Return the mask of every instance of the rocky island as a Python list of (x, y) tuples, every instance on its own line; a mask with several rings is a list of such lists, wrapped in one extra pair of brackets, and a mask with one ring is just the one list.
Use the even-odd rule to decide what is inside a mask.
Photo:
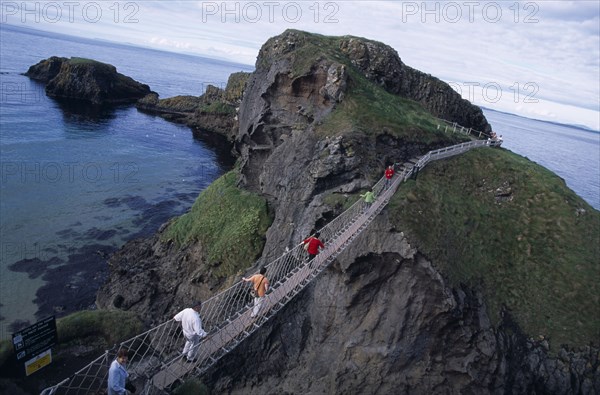
[(114, 66), (89, 59), (77, 58), (51, 57), (31, 66), (25, 75), (33, 79), (46, 83), (45, 93), (51, 97), (65, 99), (72, 99), (89, 102), (96, 104), (111, 104), (132, 103), (151, 93), (148, 85), (142, 84), (118, 72)]
[[(223, 358), (201, 378), (204, 389), (216, 394), (309, 393), (403, 394), (408, 393), (600, 394), (598, 246), (600, 215), (551, 172), (507, 150), (484, 148), (429, 165), (417, 178), (402, 185), (389, 204), (335, 261), (272, 319)], [(204, 96), (161, 99), (151, 93), (138, 102), (138, 108), (193, 127), (195, 133), (217, 133), (228, 138), (237, 166), (202, 192), (188, 213), (165, 224), (154, 236), (129, 242), (109, 259), (110, 277), (96, 296), (99, 313), (141, 317), (147, 327), (164, 321), (193, 300), (210, 298), (292, 247), (340, 214), (380, 177), (386, 164), (401, 163), (421, 154), (469, 139), (440, 129), (440, 118), (486, 133), (492, 130), (479, 108), (466, 101), (441, 80), (406, 66), (391, 46), (357, 37), (326, 37), (290, 29), (262, 45), (254, 73), (232, 76), (226, 89), (209, 88)]]

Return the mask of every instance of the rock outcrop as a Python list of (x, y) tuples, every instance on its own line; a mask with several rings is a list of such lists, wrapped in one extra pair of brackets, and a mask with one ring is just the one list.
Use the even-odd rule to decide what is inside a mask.
[(237, 134), (238, 122), (237, 112), (244, 92), (249, 73), (240, 72), (231, 74), (225, 89), (221, 89), (212, 85), (208, 85), (205, 93), (201, 96), (178, 96), (161, 100), (156, 93), (152, 93), (139, 100), (136, 105), (140, 110), (158, 115), (168, 120), (188, 125), (197, 133), (211, 132), (221, 135), (232, 141)]
[(480, 108), (474, 106), (467, 100), (463, 99), (446, 83), (437, 78), (410, 67), (404, 64), (394, 49), (382, 43), (353, 37), (349, 37), (342, 40), (341, 49), (351, 60), (352, 64), (360, 70), (366, 78), (380, 85), (390, 92), (419, 102), (435, 116), (477, 130), (488, 133), (491, 129)]
[[(560, 358), (552, 357), (542, 343), (526, 339), (507, 313), (499, 326), (493, 326), (479, 293), (465, 287), (451, 288), (432, 262), (409, 244), (406, 237), (391, 225), (386, 211), (318, 278), (262, 328), (214, 366), (204, 378), (214, 393), (252, 394), (331, 393), (593, 393), (600, 391), (599, 353), (595, 349), (563, 351)], [(480, 110), (461, 99), (451, 88), (439, 80), (405, 66), (395, 52), (385, 45), (353, 37), (329, 38), (296, 31), (288, 31), (271, 39), (261, 48), (254, 73), (248, 77), (239, 109), (234, 148), (238, 158), (239, 186), (266, 197), (275, 219), (267, 233), (262, 261), (269, 261), (339, 214), (344, 205), (334, 203), (369, 187), (380, 176), (386, 163), (401, 162), (435, 148), (454, 143), (457, 137), (437, 134), (419, 125), (372, 124), (366, 132), (357, 119), (330, 120), (347, 109), (348, 102), (356, 103), (357, 91), (373, 84), (391, 94), (418, 102), (436, 115), (485, 132), (490, 129)], [(156, 237), (129, 243), (111, 259), (111, 277), (96, 299), (101, 308), (128, 308), (159, 321), (169, 318), (175, 308), (196, 297), (208, 297), (223, 285), (210, 278), (210, 269), (197, 264), (204, 251), (199, 242), (179, 249)], [(148, 96), (142, 105), (154, 111), (178, 108), (186, 119), (192, 119), (205, 98), (182, 98), (172, 103)], [(400, 113), (422, 111), (411, 104), (394, 110)], [(424, 139), (408, 138), (407, 131)]]
[[(407, 142), (403, 134), (377, 124), (369, 124), (370, 133), (366, 133), (350, 121), (335, 130), (335, 136), (324, 136), (318, 129), (332, 112), (356, 94), (349, 88), (372, 82), (385, 87), (383, 75), (402, 63), (396, 53), (384, 44), (369, 42), (378, 50), (371, 53), (368, 69), (370, 74), (362, 76), (350, 73), (350, 68), (355, 67), (356, 51), (347, 50), (348, 42), (368, 42), (358, 38), (330, 38), (289, 30), (281, 35), (268, 40), (259, 52), (255, 71), (249, 79), (239, 113), (239, 132), (235, 142), (240, 164), (241, 185), (267, 197), (275, 212), (275, 221), (268, 233), (265, 259), (270, 259), (282, 253), (286, 246), (291, 246), (337, 213), (334, 209), (323, 203), (323, 199), (332, 194), (354, 193), (369, 186), (379, 177), (386, 163), (403, 162), (429, 150), (456, 143), (455, 136), (441, 136), (427, 143), (418, 140)], [(447, 95), (454, 100), (462, 100), (451, 88)], [(376, 112), (368, 104), (359, 111), (363, 113)], [(469, 126), (489, 128), (484, 118), (482, 123)], [(469, 110), (474, 114), (481, 109), (469, 104)], [(411, 112), (411, 108), (397, 108), (397, 112)], [(407, 93), (407, 89), (398, 89), (394, 94)], [(446, 112), (452, 114), (452, 108)]]
[(151, 92), (148, 85), (142, 84), (125, 75), (118, 73), (114, 66), (88, 59), (78, 58), (66, 58), (52, 57), (30, 67), (25, 75), (29, 77), (46, 83), (45, 93), (51, 97), (90, 102), (94, 104), (108, 104), (131, 103), (147, 95)]
[(195, 264), (202, 260), (203, 252), (201, 244), (197, 244), (181, 250), (172, 243), (165, 243), (160, 239), (160, 232), (150, 238), (130, 241), (119, 251), (110, 258), (111, 282), (102, 287), (98, 293), (96, 304), (105, 309), (120, 309), (138, 312), (149, 326), (155, 325), (171, 317), (176, 313), (175, 309), (183, 306), (182, 302), (206, 299), (214, 294), (222, 284), (210, 275), (210, 267)]
[(58, 57), (54, 56), (47, 59), (41, 61), (35, 65), (31, 66), (26, 73), (23, 74), (33, 79), (45, 83), (47, 83), (55, 77), (57, 76), (60, 71), (63, 64), (69, 61), (69, 59), (64, 57)]

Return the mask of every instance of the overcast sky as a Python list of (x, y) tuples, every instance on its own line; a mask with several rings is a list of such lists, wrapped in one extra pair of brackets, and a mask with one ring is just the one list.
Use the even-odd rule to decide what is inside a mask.
[(354, 35), (384, 42), (396, 49), (404, 63), (448, 82), (467, 99), (481, 106), (535, 118), (581, 125), (600, 130), (600, 14), (598, 1), (369, 1), (112, 1), (1, 2), (1, 22), (87, 38), (95, 38), (217, 58), (253, 65), (261, 45), (269, 38), (291, 28), (330, 35)]

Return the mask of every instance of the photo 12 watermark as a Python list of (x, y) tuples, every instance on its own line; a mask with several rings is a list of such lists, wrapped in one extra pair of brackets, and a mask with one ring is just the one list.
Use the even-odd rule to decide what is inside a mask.
[(292, 1), (282, 2), (276, 1), (250, 2), (234, 1), (203, 1), (200, 3), (201, 13), (201, 19), (202, 23), (216, 22), (225, 23), (229, 22), (238, 23), (242, 22), (251, 23), (275, 23), (284, 22), (291, 23), (308, 22), (330, 24), (339, 22), (340, 2), (306, 2), (302, 1), (296, 2)]
[(401, 1), (401, 18), (402, 23), (414, 22), (429, 23), (457, 23), (461, 21), (466, 21), (472, 23), (483, 21), (489, 23), (498, 23), (502, 21), (506, 21), (514, 23), (524, 23), (528, 24), (540, 22), (537, 17), (540, 8), (538, 2), (521, 2), (465, 1), (460, 2), (454, 1)]
[(0, 103), (10, 104), (8, 103), (21, 104), (28, 104), (39, 103), (42, 97), (45, 93), (44, 88), (40, 85), (33, 85), (24, 83), (6, 82), (2, 82), (0, 85)]
[(139, 23), (139, 15), (140, 8), (139, 3), (135, 2), (95, 1), (87, 2), (66, 1), (62, 2), (30, 2), (4, 1), (0, 3), (0, 20), (4, 23), (53, 23), (70, 23), (83, 22), (96, 24), (102, 21), (117, 23)]
[(140, 168), (136, 162), (114, 162), (110, 163), (92, 162), (57, 162), (51, 161), (45, 162), (37, 161), (33, 162), (27, 161), (2, 161), (0, 164), (0, 184), (4, 187), (8, 187), (12, 184), (21, 183), (46, 183), (50, 184), (65, 183), (74, 183), (83, 182), (88, 183), (109, 182), (123, 184), (134, 184), (139, 182), (138, 175)]
[(63, 242), (55, 243), (41, 243), (30, 241), (3, 241), (0, 245), (0, 251), (3, 261), (15, 264), (20, 262), (22, 263), (27, 261), (38, 260), (44, 262), (48, 262), (54, 259), (60, 259), (56, 257), (59, 253), (64, 256), (78, 252), (77, 251), (77, 247), (67, 245)]
[(540, 89), (538, 84), (534, 82), (529, 82), (523, 83), (515, 82), (509, 86), (503, 86), (496, 82), (489, 82), (485, 83), (475, 82), (447, 82), (460, 96), (472, 102), (497, 103), (503, 99), (507, 100), (507, 94), (514, 103), (534, 104), (540, 102), (536, 96)]

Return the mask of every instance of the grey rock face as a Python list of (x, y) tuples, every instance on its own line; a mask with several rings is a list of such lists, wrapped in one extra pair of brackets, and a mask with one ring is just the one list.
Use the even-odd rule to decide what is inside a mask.
[(46, 83), (55, 77), (59, 72), (61, 68), (63, 63), (68, 61), (68, 58), (54, 56), (47, 59), (41, 61), (35, 65), (32, 65), (24, 75), (36, 80)]

